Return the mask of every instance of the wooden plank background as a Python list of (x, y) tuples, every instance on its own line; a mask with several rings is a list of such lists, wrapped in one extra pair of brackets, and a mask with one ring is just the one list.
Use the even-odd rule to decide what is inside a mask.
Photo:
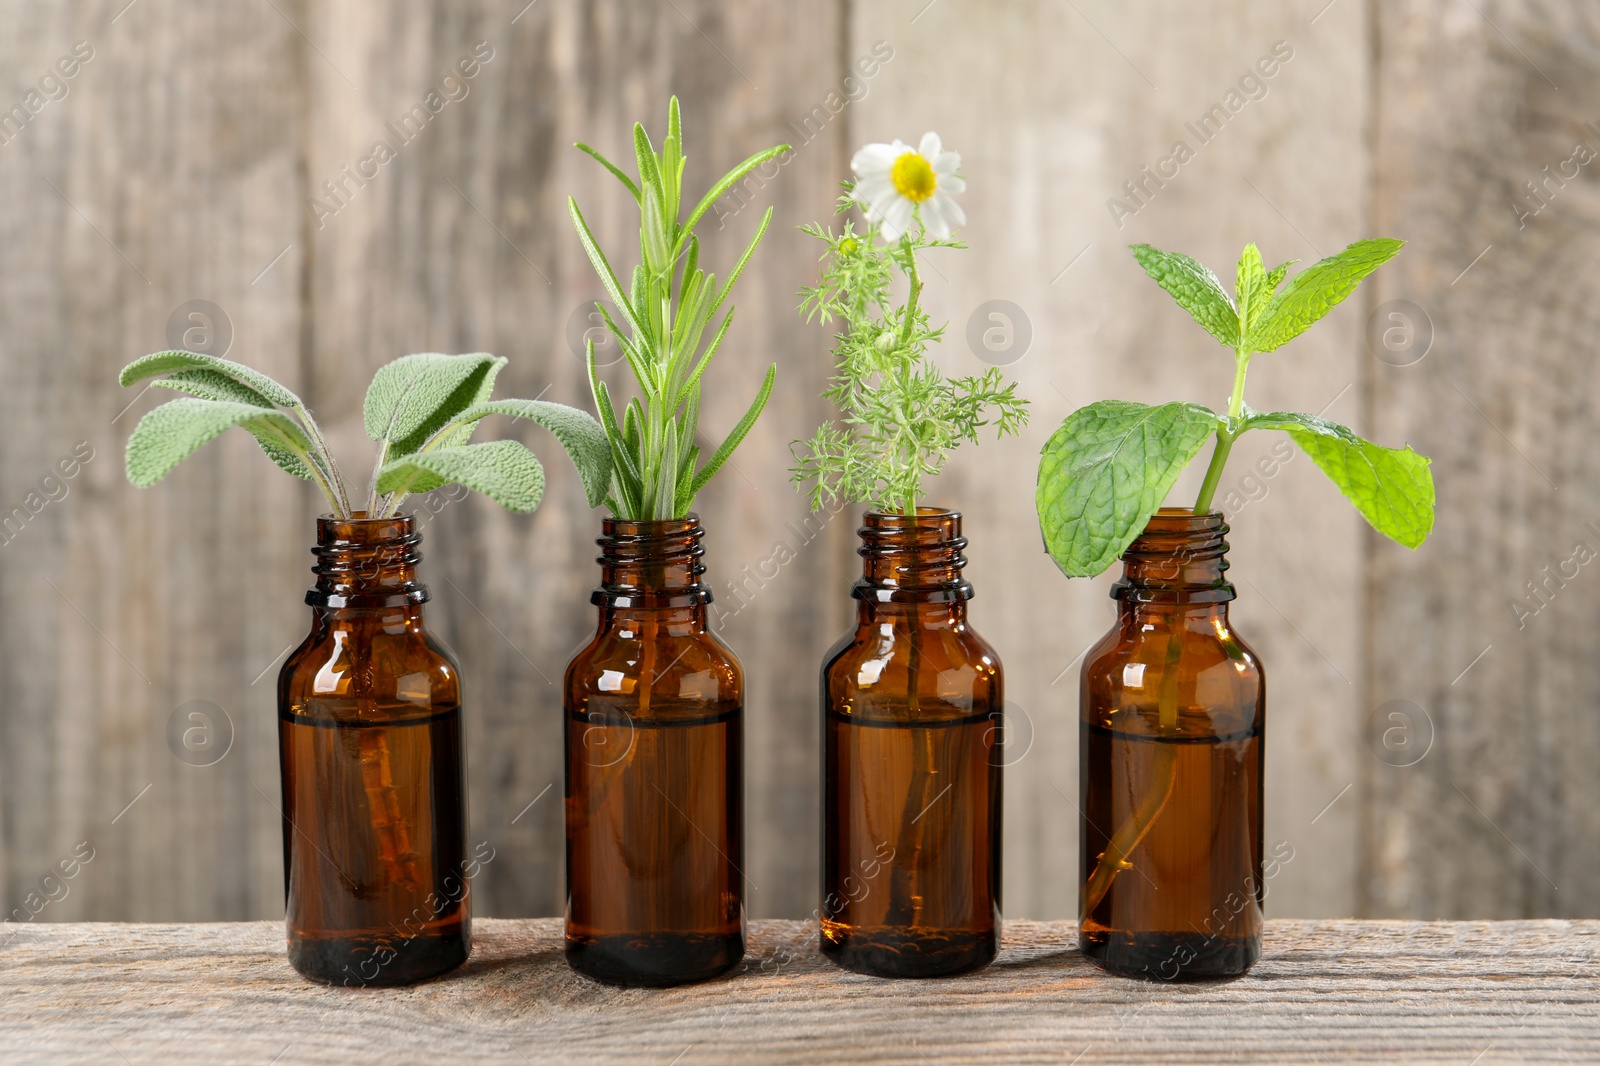
[[(1027, 0), (774, 3), (470, 0), (26, 3), (7, 4), (0, 44), (0, 116), (15, 103), (29, 117), (0, 144), (0, 514), (27, 513), (0, 544), (0, 909), (37, 921), (274, 918), (283, 907), (271, 680), (279, 657), (303, 635), (315, 491), (276, 474), (241, 434), (210, 446), (153, 491), (126, 486), (120, 451), (134, 420), (156, 402), (114, 384), (121, 364), (168, 344), (169, 319), (197, 299), (222, 309), (235, 357), (283, 379), (316, 408), (348, 470), (370, 461), (356, 411), (373, 368), (403, 352), (488, 350), (510, 357), (502, 392), (588, 403), (572, 322), (598, 290), (565, 216), (573, 192), (609, 247), (628, 259), (632, 206), (570, 143), (579, 137), (623, 156), (634, 118), (659, 131), (669, 91), (683, 98), (691, 188), (761, 147), (794, 142), (791, 161), (720, 207), (707, 255), (724, 270), (768, 203), (776, 220), (746, 279), (704, 417), (716, 433), (737, 419), (769, 361), (780, 364), (778, 392), (757, 430), (701, 501), (723, 629), (748, 672), (751, 914), (802, 918), (816, 906), (817, 663), (850, 618), (855, 515), (812, 521), (787, 483), (788, 444), (825, 416), (828, 335), (794, 316), (795, 291), (813, 275), (815, 248), (794, 227), (826, 214), (858, 144), (936, 130), (965, 157), (969, 249), (934, 259), (928, 300), (951, 325), (939, 362), (952, 374), (983, 369), (967, 328), (988, 301), (1009, 301), (1032, 341), (1003, 354), (1035, 408), (1024, 437), (960, 455), (934, 497), (967, 513), (976, 625), (1002, 652), (1012, 709), (1004, 902), (1008, 915), (1060, 919), (1075, 908), (1076, 657), (1113, 619), (1106, 578), (1067, 583), (1040, 552), (1031, 496), (1037, 449), (1070, 409), (1096, 398), (1223, 400), (1228, 363), (1134, 266), (1123, 245), (1146, 240), (1225, 267), (1249, 239), (1271, 260), (1312, 260), (1376, 232), (1409, 240), (1399, 260), (1314, 334), (1255, 366), (1253, 404), (1311, 409), (1435, 456), (1440, 508), (1435, 538), (1413, 555), (1377, 539), (1302, 455), (1273, 465), (1270, 438), (1246, 439), (1231, 468), (1238, 625), (1271, 673), (1267, 836), (1295, 849), (1269, 893), (1272, 915), (1494, 918), (1600, 915), (1600, 746), (1597, 569), (1577, 560), (1599, 549), (1591, 255), (1600, 199), (1579, 145), (1600, 152), (1600, 20), (1580, 3), (1474, 0), (1206, 5)], [(523, 917), (561, 910), (558, 676), (591, 625), (595, 514), (548, 437), (502, 425), (548, 458), (548, 502), (531, 518), (439, 496), (424, 525), (431, 624), (462, 655), (468, 695), (473, 834), (497, 849), (478, 886), (478, 913)], [(343, 178), (431, 90), (448, 101), (364, 186)], [(177, 759), (167, 737), (172, 726), (212, 725), (221, 759)], [(1133, 199), (1124, 190), (1183, 141), (1193, 158)], [(71, 879), (46, 880), (82, 841), (93, 851)], [(1189, 127), (1217, 105), (1227, 120), (1202, 141)], [(85, 59), (68, 79), (55, 66), (77, 44)], [(444, 75), (475, 56), (476, 76), (446, 85)]]

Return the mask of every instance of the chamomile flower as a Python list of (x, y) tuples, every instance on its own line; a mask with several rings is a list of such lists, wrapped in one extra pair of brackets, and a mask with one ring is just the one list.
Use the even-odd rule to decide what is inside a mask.
[(957, 152), (943, 150), (939, 136), (931, 131), (925, 134), (916, 149), (900, 141), (868, 144), (855, 154), (851, 166), (858, 180), (852, 193), (871, 221), (877, 222), (886, 241), (892, 243), (908, 230), (914, 217), (919, 218), (929, 234), (938, 239), (948, 239), (953, 228), (966, 224), (965, 214), (952, 196), (965, 191), (965, 181), (957, 174), (961, 160)]

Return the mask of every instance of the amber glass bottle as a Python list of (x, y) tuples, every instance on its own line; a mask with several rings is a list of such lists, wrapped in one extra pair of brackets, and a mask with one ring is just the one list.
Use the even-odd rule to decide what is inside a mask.
[(997, 655), (966, 621), (972, 586), (964, 578), (960, 513), (921, 507), (916, 515), (868, 513), (860, 530), (863, 573), (851, 592), (858, 603), (857, 627), (830, 650), (821, 672), (824, 766), (822, 951), (847, 969), (880, 976), (925, 977), (960, 973), (991, 962), (997, 951), (1000, 919), (1003, 674)]
[(1088, 957), (1110, 972), (1167, 980), (1240, 975), (1260, 957), (1262, 921), (1262, 788), (1265, 679), (1258, 657), (1230, 628), (1227, 605), (1236, 594), (1226, 579), (1226, 528), (1221, 515), (1162, 508), (1123, 556), (1124, 572), (1111, 591), (1119, 606), (1117, 625), (1087, 654), (1081, 676), (1081, 948)]
[(429, 593), (415, 578), (420, 538), (409, 517), (367, 519), (359, 513), (350, 519), (322, 518), (318, 523), (316, 586), (305, 596), (313, 611), (311, 635), (289, 657), (279, 675), (278, 694), (289, 959), (296, 969), (313, 980), (351, 986), (401, 985), (440, 974), (462, 964), (470, 950), (464, 783), (458, 665), (451, 650), (426, 632), (421, 608)]
[(743, 673), (735, 655), (708, 629), (701, 525), (694, 515), (679, 521), (603, 520), (601, 582), (591, 597), (600, 610), (597, 634), (568, 665), (564, 683), (565, 800), (567, 877), (566, 954), (572, 968), (606, 983), (661, 987), (711, 978), (740, 963), (745, 947), (742, 733)]

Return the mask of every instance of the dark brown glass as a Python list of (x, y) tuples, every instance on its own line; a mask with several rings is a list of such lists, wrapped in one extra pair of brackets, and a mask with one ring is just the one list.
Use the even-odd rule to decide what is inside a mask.
[(740, 963), (745, 949), (743, 794), (743, 671), (735, 655), (707, 627), (710, 588), (702, 582), (703, 531), (696, 515), (681, 520), (644, 522), (604, 519), (600, 582), (591, 599), (600, 608), (597, 634), (567, 667), (564, 684), (565, 803), (567, 876), (566, 959), (575, 970), (610, 984), (662, 987), (713, 978)]
[(469, 891), (459, 669), (453, 653), (424, 629), (422, 605), (429, 592), (415, 577), (420, 538), (409, 516), (370, 520), (359, 514), (349, 520), (319, 519), (315, 586), (305, 597), (313, 609), (311, 633), (282, 666), (278, 684), (289, 961), (303, 975), (319, 982), (356, 986), (400, 986), (444, 973), (465, 961), (470, 951)]
[(961, 573), (966, 564), (960, 513), (921, 507), (916, 515), (868, 513), (860, 530), (863, 574), (851, 591), (858, 604), (857, 627), (830, 650), (822, 668), (824, 779), (821, 951), (846, 969), (885, 977), (929, 977), (959, 973), (985, 965), (996, 956), (1000, 922), (1003, 676), (997, 653), (967, 623), (967, 602), (974, 592)]
[(1100, 966), (1114, 973), (1167, 980), (1230, 976), (1244, 973), (1260, 957), (1264, 889), (1262, 870), (1264, 672), (1255, 654), (1230, 628), (1227, 605), (1236, 595), (1226, 577), (1227, 528), (1221, 515), (1162, 508), (1123, 556), (1124, 572), (1111, 591), (1119, 606), (1117, 625), (1087, 654), (1081, 675), (1081, 950)]

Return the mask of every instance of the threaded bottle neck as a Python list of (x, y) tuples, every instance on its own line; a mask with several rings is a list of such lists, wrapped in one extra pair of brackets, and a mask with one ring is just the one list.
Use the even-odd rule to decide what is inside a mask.
[(711, 588), (700, 580), (705, 571), (703, 539), (704, 533), (697, 515), (692, 514), (682, 519), (654, 521), (633, 521), (608, 516), (602, 522), (602, 535), (597, 541), (602, 553), (597, 560), (602, 568), (601, 581), (590, 597), (593, 604), (613, 608), (671, 608), (703, 605), (712, 602)]
[(1187, 509), (1163, 508), (1150, 518), (1145, 529), (1123, 554), (1124, 573), (1111, 589), (1111, 597), (1125, 602), (1168, 604), (1217, 604), (1235, 599), (1234, 586), (1226, 580), (1228, 542), (1224, 538), (1229, 529), (1220, 513), (1197, 515)]
[(426, 586), (416, 580), (416, 568), (422, 557), (417, 548), (422, 538), (415, 530), (412, 515), (373, 519), (358, 511), (343, 519), (325, 515), (317, 520), (317, 545), (311, 550), (318, 562), (312, 568), (317, 580), (314, 588), (306, 593), (306, 602), (313, 607), (344, 608), (381, 608), (423, 603), (430, 597)]
[(875, 512), (865, 514), (859, 533), (862, 543), (857, 553), (863, 558), (863, 574), (853, 587), (852, 595), (858, 599), (879, 602), (923, 603), (960, 602), (973, 597), (972, 585), (961, 576), (967, 562), (962, 552), (968, 542), (961, 534), (961, 513), (924, 506), (915, 515)]

